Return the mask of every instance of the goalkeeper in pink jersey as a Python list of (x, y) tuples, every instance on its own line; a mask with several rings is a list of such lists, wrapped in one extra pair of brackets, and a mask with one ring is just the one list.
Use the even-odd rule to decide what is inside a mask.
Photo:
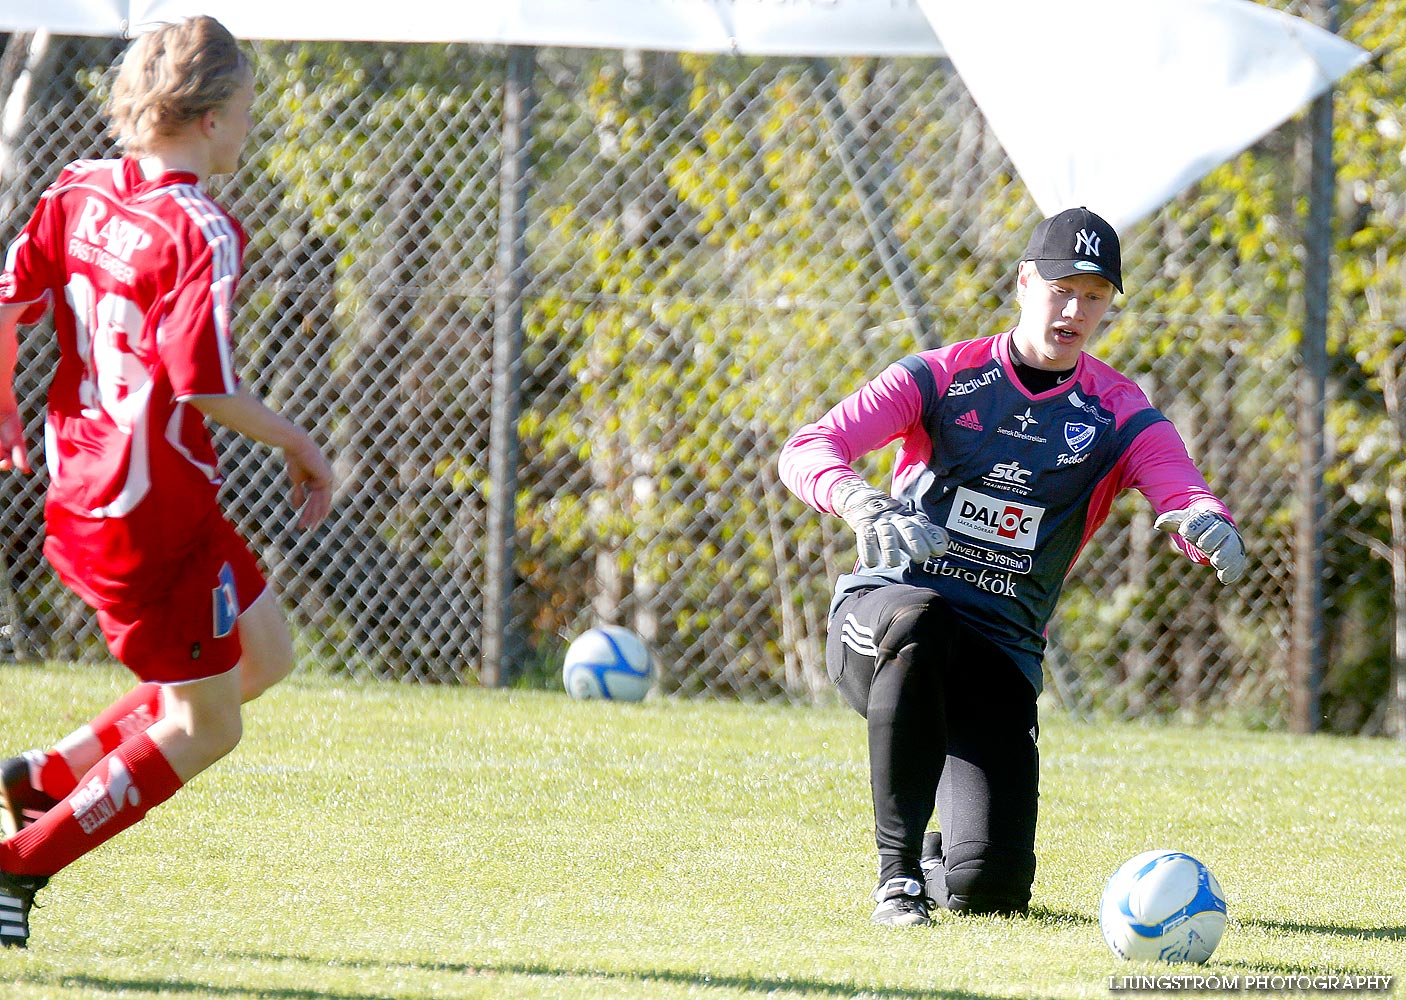
[[(1046, 628), (1069, 570), (1124, 488), (1142, 491), (1157, 513), (1156, 523), (1192, 561), (1210, 564), (1227, 585), (1244, 573), (1247, 551), (1229, 512), (1194, 466), (1178, 433), (1132, 381), (1085, 352), (1122, 282), (1120, 245), (1114, 228), (1087, 208), (1076, 207), (1039, 222), (1017, 270), (1020, 317), (1014, 329), (904, 358), (790, 438), (780, 455), (781, 478), (806, 504), (845, 519), (858, 536), (859, 564), (836, 582), (827, 643), (827, 670), (842, 695), (867, 721), (878, 866), (873, 922), (888, 925), (927, 924), (934, 906), (960, 911), (1022, 913), (1028, 909), (1036, 865), (1034, 849), (1038, 794), (1038, 713)], [(898, 445), (887, 493), (855, 474), (854, 459), (893, 443)], [(941, 830), (926, 831), (935, 808)]]
[(64, 583), (93, 607), (110, 649), (142, 682), (94, 720), (46, 751), (30, 751), (0, 763), (0, 944), (27, 947), (33, 897), (53, 874), (139, 820), (239, 743), (242, 705), (287, 675), (293, 666), (293, 644), (282, 612), (246, 543), (223, 516), (216, 498), (221, 479), (205, 418), (283, 451), (301, 528), (318, 525), (331, 509), (332, 470), (313, 438), (242, 387), (233, 364), (231, 321), (246, 239), (241, 226), (201, 190), (206, 177), (235, 171), (251, 125), (254, 82), (251, 64), (227, 29), (209, 17), (197, 17), (144, 34), (128, 48), (114, 82), (109, 112), (126, 156), (72, 163), (45, 192), (0, 273), (0, 469), (29, 470), (14, 384), (19, 327), (51, 311), (61, 354), (48, 390), (44, 456), (50, 479), (45, 505), (45, 555)]

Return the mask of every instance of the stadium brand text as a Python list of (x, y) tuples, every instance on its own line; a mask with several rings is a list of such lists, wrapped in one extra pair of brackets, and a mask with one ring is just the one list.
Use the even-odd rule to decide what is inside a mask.
[(947, 396), (963, 396), (987, 387), (1004, 377), (1000, 368), (993, 368), (976, 377), (959, 382), (955, 382), (950, 385), (947, 391)]

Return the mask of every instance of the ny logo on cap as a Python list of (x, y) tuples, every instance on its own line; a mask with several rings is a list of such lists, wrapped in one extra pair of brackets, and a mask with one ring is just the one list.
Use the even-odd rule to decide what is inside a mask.
[(1081, 229), (1076, 236), (1075, 253), (1096, 257), (1100, 256), (1100, 239), (1097, 233), (1092, 233), (1085, 229)]

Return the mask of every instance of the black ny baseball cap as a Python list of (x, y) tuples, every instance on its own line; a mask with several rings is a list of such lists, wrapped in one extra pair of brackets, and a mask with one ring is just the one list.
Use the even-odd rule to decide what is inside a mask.
[(1083, 273), (1098, 274), (1113, 284), (1122, 293), (1120, 244), (1117, 233), (1108, 222), (1085, 207), (1066, 210), (1039, 222), (1021, 259), (1033, 262), (1039, 274), (1046, 280), (1055, 280)]

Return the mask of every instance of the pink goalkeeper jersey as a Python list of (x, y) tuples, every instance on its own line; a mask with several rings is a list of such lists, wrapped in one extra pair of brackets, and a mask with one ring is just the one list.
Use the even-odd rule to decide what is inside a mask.
[[(44, 453), (49, 476), (49, 554), (62, 574), (83, 577), (100, 603), (129, 598), (147, 585), (142, 550), (180, 553), (182, 544), (217, 507), (218, 464), (202, 414), (187, 403), (192, 396), (232, 394), (239, 387), (230, 347), (231, 313), (246, 240), (243, 229), (201, 190), (194, 175), (175, 171), (147, 181), (134, 159), (73, 162), (44, 193), (32, 218), (9, 252), (0, 284), (0, 303), (34, 304), (22, 318), (33, 323), (52, 306), (60, 356), (49, 390)], [(91, 537), (115, 534), (101, 525), (121, 521), (122, 543), (94, 546)]]
[[(796, 434), (784, 446), (780, 460), (780, 477), (801, 499), (819, 510), (833, 512), (831, 493), (838, 481), (855, 476), (851, 463), (861, 455), (898, 443), (890, 493), (922, 510), (948, 532), (951, 544), (945, 558), (894, 570), (857, 570), (837, 581), (837, 596), (862, 587), (898, 582), (928, 587), (941, 593), (958, 616), (1006, 651), (1039, 689), (1046, 628), (1067, 575), (1086, 543), (1107, 517), (1116, 494), (1129, 487), (1144, 493), (1157, 513), (1198, 505), (1230, 515), (1194, 466), (1178, 433), (1130, 379), (1085, 353), (1067, 381), (1048, 391), (1032, 395), (1015, 376), (1008, 333), (955, 344), (901, 360)], [(1205, 555), (1175, 538), (1183, 552), (1202, 563)]]

